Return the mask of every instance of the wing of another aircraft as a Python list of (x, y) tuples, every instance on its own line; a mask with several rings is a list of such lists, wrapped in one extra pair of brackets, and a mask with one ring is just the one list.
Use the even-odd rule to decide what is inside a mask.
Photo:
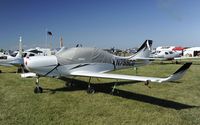
[(180, 79), (185, 73), (189, 67), (190, 67), (192, 63), (186, 63), (181, 67), (174, 73), (168, 77), (164, 78), (149, 77), (139, 76), (124, 75), (114, 74), (106, 73), (90, 72), (89, 70), (87, 71), (77, 71), (71, 72), (71, 75), (76, 76), (92, 77), (105, 78), (111, 79), (115, 79), (130, 80), (135, 81), (152, 82), (157, 82), (159, 83), (168, 81), (172, 81)]
[(177, 57), (173, 59), (178, 60), (191, 59), (200, 59), (200, 57)]
[(148, 59), (152, 61), (156, 61), (155, 60), (159, 61), (172, 60), (180, 60), (193, 59), (200, 59), (200, 57), (183, 57), (182, 55), (182, 57), (168, 58), (160, 58), (162, 57), (158, 58), (153, 57), (145, 58), (145, 59), (149, 60)]

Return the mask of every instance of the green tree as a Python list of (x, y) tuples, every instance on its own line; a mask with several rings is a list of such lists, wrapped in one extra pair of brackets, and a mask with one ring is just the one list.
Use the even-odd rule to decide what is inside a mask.
[(4, 49), (0, 49), (0, 52), (4, 52)]

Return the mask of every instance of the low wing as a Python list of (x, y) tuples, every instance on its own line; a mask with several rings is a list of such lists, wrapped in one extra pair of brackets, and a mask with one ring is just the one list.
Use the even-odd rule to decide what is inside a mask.
[(167, 81), (174, 81), (179, 79), (184, 75), (187, 70), (191, 65), (193, 63), (186, 63), (174, 73), (168, 77), (167, 78), (163, 78), (149, 77), (139, 76), (123, 75), (115, 74), (103, 73), (99, 73), (87, 71), (77, 71), (71, 72), (71, 75), (76, 76), (94, 77), (102, 78), (117, 79), (127, 80), (138, 81), (144, 81), (157, 82), (159, 83)]
[(191, 59), (200, 59), (200, 57), (185, 57), (181, 56), (183, 57), (179, 57), (173, 58), (176, 60)]
[(152, 61), (159, 60), (157, 61), (170, 60), (178, 60), (191, 59), (200, 59), (200, 57), (181, 57), (169, 58), (165, 58), (157, 57), (159, 58), (153, 57), (149, 57), (151, 58), (146, 58), (144, 59), (148, 59)]

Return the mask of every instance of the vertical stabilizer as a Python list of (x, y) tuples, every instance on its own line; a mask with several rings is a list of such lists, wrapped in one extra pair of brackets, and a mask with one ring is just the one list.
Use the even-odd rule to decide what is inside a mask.
[(145, 58), (149, 58), (151, 51), (151, 49), (153, 41), (151, 40), (146, 40), (141, 46), (136, 53), (132, 56), (131, 57), (130, 59), (134, 58), (132, 59), (137, 59), (138, 57), (138, 59), (142, 58), (140, 59)]

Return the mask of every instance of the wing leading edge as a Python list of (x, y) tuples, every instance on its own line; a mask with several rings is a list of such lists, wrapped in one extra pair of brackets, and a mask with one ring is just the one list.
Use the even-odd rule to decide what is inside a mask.
[(188, 70), (192, 63), (185, 63), (183, 66), (178, 69), (178, 70), (168, 77), (164, 78), (151, 77), (139, 76), (124, 75), (114, 74), (105, 73), (101, 73), (86, 71), (77, 71), (71, 72), (71, 75), (76, 76), (93, 77), (102, 78), (115, 79), (128, 80), (137, 81), (141, 81), (146, 82), (146, 81), (162, 83), (162, 82), (173, 81), (180, 79), (185, 73)]

